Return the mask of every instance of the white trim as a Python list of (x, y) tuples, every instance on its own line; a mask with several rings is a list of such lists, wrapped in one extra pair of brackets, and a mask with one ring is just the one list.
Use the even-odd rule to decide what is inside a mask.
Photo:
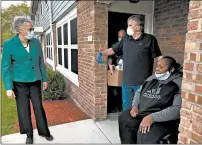
[(46, 58), (46, 62), (53, 67), (54, 65), (54, 64), (53, 60), (52, 60), (48, 58)]
[(78, 76), (79, 75), (77, 75), (74, 73), (73, 73), (67, 69), (60, 65), (59, 64), (56, 68), (56, 70), (60, 72), (62, 74), (69, 80), (73, 83), (78, 87), (79, 87)]
[[(52, 12), (51, 1), (49, 1), (51, 0), (47, 1), (47, 5), (49, 5), (49, 14), (50, 26), (50, 30), (52, 34), (51, 36), (52, 44), (52, 56), (53, 62), (54, 62), (55, 62), (55, 58), (54, 44), (53, 30), (52, 24), (53, 26), (52, 21)], [(54, 63), (53, 64), (53, 69), (55, 72), (55, 64), (56, 63)]]
[(73, 10), (66, 15), (59, 21), (56, 23), (56, 27), (58, 27), (62, 24), (68, 21), (68, 19), (69, 19), (75, 15), (77, 14), (77, 10), (76, 6)]
[(153, 19), (152, 14), (145, 14), (145, 24), (144, 31), (149, 34), (153, 34)]
[(46, 35), (50, 33), (51, 33), (51, 29), (48, 29), (45, 33)]

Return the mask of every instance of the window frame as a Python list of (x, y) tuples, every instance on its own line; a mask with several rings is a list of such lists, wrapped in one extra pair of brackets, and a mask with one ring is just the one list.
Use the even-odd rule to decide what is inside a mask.
[[(54, 67), (54, 63), (53, 58), (54, 57), (53, 54), (54, 49), (53, 48), (52, 35), (51, 37), (52, 34), (50, 29), (48, 30), (47, 30), (45, 34), (46, 36), (45, 35), (46, 40), (45, 38), (46, 47), (45, 50), (46, 48), (46, 54), (43, 55), (46, 55), (46, 62), (53, 67)], [(51, 50), (50, 48), (52, 48), (52, 54), (52, 59), (50, 59), (47, 55), (48, 47), (49, 49), (50, 50)], [(48, 45), (47, 47), (47, 35), (49, 35), (50, 33), (50, 38), (49, 39), (51, 40), (49, 40), (51, 44), (52, 45)], [(49, 50), (49, 53), (51, 52)]]
[[(76, 18), (77, 18), (77, 9), (76, 7), (71, 10), (73, 11), (71, 11), (59, 21), (56, 24), (57, 47), (57, 63), (56, 70), (60, 72), (62, 74), (73, 83), (77, 86), (79, 87), (78, 74), (75, 73), (71, 71), (71, 50), (73, 49), (77, 49), (78, 51), (78, 41), (77, 39), (77, 44), (71, 45), (71, 33), (70, 22)], [(68, 44), (66, 45), (64, 45), (64, 34), (63, 27), (66, 23), (67, 24)], [(68, 49), (68, 68), (69, 69), (65, 68), (64, 57), (64, 49)], [(61, 31), (62, 45), (58, 45), (58, 28), (60, 28), (61, 26)], [(62, 50), (62, 65), (59, 64), (58, 49), (59, 48), (63, 49)], [(78, 40), (78, 36), (77, 34), (77, 38)], [(78, 34), (78, 31), (77, 32)]]

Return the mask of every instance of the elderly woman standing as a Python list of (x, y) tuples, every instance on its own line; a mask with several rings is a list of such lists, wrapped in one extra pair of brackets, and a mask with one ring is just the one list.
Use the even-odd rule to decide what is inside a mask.
[(53, 140), (53, 136), (50, 133), (44, 109), (42, 103), (41, 86), (41, 82), (44, 90), (48, 87), (46, 70), (45, 67), (41, 45), (38, 39), (33, 38), (34, 34), (33, 24), (30, 20), (24, 17), (17, 17), (14, 21), (14, 28), (17, 33), (17, 35), (5, 41), (3, 46), (2, 63), (2, 75), (4, 83), (6, 90), (7, 96), (12, 99), (15, 98), (17, 106), (18, 117), (20, 129), (20, 134), (27, 134), (26, 144), (33, 144), (33, 131), (31, 119), (30, 104), (30, 100), (31, 100), (35, 114), (38, 132), (40, 136), (44, 137), (49, 141)]

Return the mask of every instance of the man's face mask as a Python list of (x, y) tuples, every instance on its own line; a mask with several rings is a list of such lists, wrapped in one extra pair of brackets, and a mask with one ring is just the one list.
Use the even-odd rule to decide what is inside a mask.
[(127, 29), (127, 34), (130, 36), (132, 36), (134, 33), (133, 29), (129, 27)]
[(119, 36), (118, 41), (121, 41), (122, 38), (121, 39)]

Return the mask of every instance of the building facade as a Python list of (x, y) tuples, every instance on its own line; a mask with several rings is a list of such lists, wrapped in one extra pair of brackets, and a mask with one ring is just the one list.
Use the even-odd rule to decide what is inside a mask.
[(186, 0), (178, 1), (165, 0), (157, 1), (141, 1), (137, 3), (132, 3), (128, 1), (103, 1), (97, 0), (95, 1), (32, 1), (31, 7), (32, 12), (31, 16), (35, 26), (42, 26), (44, 32), (40, 37), (43, 47), (44, 55), (47, 66), (59, 72), (65, 76), (67, 85), (66, 92), (75, 102), (83, 110), (93, 119), (106, 119), (107, 115), (107, 67), (105, 64), (101, 65), (97, 64), (95, 59), (98, 51), (107, 49), (110, 44), (117, 39), (117, 35), (118, 29), (127, 29), (127, 21), (126, 17), (133, 14), (143, 15), (145, 20), (145, 32), (156, 36), (163, 54), (172, 56), (178, 60), (184, 67), (182, 87), (182, 96), (183, 100), (181, 112), (181, 121), (179, 129), (179, 143), (202, 143), (202, 54), (202, 5), (202, 1), (190, 1)]

